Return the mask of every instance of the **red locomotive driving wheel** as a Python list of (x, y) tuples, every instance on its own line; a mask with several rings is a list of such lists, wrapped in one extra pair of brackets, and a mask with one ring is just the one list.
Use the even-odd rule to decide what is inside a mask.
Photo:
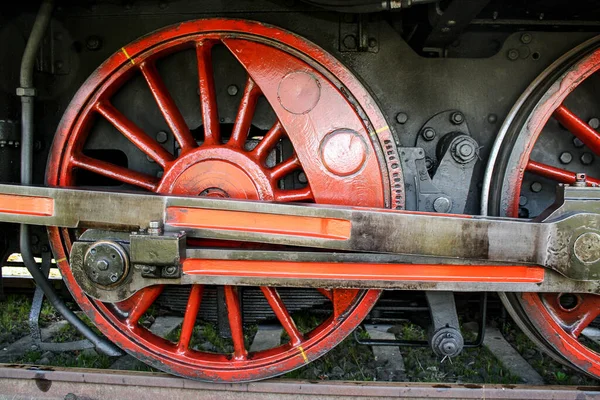
[[(596, 37), (569, 52), (546, 70), (532, 85), (513, 110), (502, 130), (503, 140), (497, 143), (498, 154), (494, 168), (495, 181), (491, 182), (488, 209), (490, 213), (515, 217), (535, 217), (527, 214), (525, 206), (530, 199), (543, 202), (544, 207), (550, 206), (554, 197), (554, 188), (557, 183), (572, 184), (576, 183), (576, 173), (586, 172), (588, 185), (599, 184), (597, 166), (587, 160), (600, 155), (600, 134), (583, 120), (587, 117), (586, 99), (596, 95), (593, 88), (599, 83), (597, 72), (600, 68), (600, 38)], [(537, 293), (502, 293), (503, 301), (516, 321), (532, 340), (557, 360), (571, 365), (596, 378), (600, 377), (600, 354), (597, 342), (599, 332), (597, 319), (600, 315), (600, 296), (587, 294)], [(552, 148), (565, 147), (577, 154), (582, 154), (575, 162), (566, 163), (558, 156), (552, 159)]]
[[(59, 126), (51, 151), (47, 173), (47, 184), (55, 186), (93, 186), (98, 178), (119, 184), (124, 188), (166, 193), (287, 202), (305, 201), (331, 204), (402, 208), (404, 189), (394, 140), (384, 118), (373, 99), (353, 75), (323, 50), (288, 32), (258, 23), (239, 20), (212, 19), (187, 22), (160, 30), (123, 47), (93, 73), (73, 99)], [(378, 290), (318, 290), (331, 305), (329, 315), (308, 331), (302, 333), (275, 287), (265, 286), (260, 289), (287, 336), (278, 347), (250, 353), (246, 341), (239, 287), (227, 286), (223, 288), (233, 349), (231, 353), (202, 350), (191, 345), (205, 289), (202, 285), (191, 286), (177, 339), (158, 336), (140, 324), (140, 319), (165, 291), (165, 286), (153, 286), (140, 291), (128, 300), (114, 304), (104, 303), (88, 297), (74, 279), (67, 262), (71, 244), (78, 232), (49, 228), (51, 243), (64, 279), (77, 302), (102, 332), (123, 349), (155, 367), (181, 376), (210, 381), (235, 382), (256, 380), (278, 375), (299, 367), (327, 352), (349, 334), (365, 317), (380, 295)], [(216, 49), (227, 52), (248, 74), (232, 124), (225, 124), (219, 102), (219, 89), (215, 84), (212, 56)], [(94, 143), (99, 125), (107, 126), (120, 135), (114, 146), (126, 150), (131, 162), (118, 163), (106, 158)], [(168, 58), (193, 53), (196, 82), (169, 78)], [(154, 109), (140, 109), (136, 101), (118, 101), (125, 91), (151, 99), (165, 127), (151, 132), (145, 127)], [(256, 109), (266, 105), (272, 109), (273, 120), (270, 128), (261, 131), (254, 128)], [(192, 93), (191, 101), (170, 94), (173, 82)], [(158, 172), (150, 173), (134, 159), (148, 160)], [(161, 129), (161, 137), (153, 137)]]

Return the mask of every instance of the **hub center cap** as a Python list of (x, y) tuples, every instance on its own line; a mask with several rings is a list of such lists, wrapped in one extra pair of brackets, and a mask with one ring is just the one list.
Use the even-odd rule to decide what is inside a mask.
[(231, 198), (253, 200), (269, 200), (273, 197), (271, 184), (261, 168), (244, 154), (238, 151), (221, 146), (206, 148), (200, 148), (191, 152), (184, 156), (169, 168), (165, 172), (158, 191), (162, 193), (193, 195), (222, 198)]

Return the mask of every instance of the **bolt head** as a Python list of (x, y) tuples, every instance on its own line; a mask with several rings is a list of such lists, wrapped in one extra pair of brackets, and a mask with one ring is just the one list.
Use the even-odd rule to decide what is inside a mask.
[(237, 86), (233, 84), (228, 86), (227, 91), (230, 96), (236, 96), (239, 90)]
[(450, 117), (450, 120), (453, 124), (458, 125), (464, 122), (464, 115), (460, 112), (456, 111), (458, 112), (453, 112)]
[(593, 129), (598, 129), (600, 126), (600, 119), (596, 118), (592, 118), (588, 121), (588, 125)]
[(434, 162), (430, 157), (426, 157), (425, 162), (427, 171), (433, 169), (434, 165)]
[(532, 35), (528, 33), (523, 33), (520, 39), (523, 44), (527, 44), (531, 43), (532, 39)]
[(516, 49), (509, 49), (507, 53), (507, 58), (512, 61), (514, 61), (518, 59), (519, 57), (519, 51)]
[(441, 196), (437, 198), (436, 198), (433, 204), (433, 207), (436, 212), (441, 213), (445, 213), (449, 212), (452, 206), (452, 203), (450, 199), (446, 197), (442, 196)]
[(539, 193), (542, 189), (542, 184), (539, 182), (533, 182), (531, 185), (531, 191), (535, 193)]
[(408, 120), (408, 116), (406, 113), (402, 112), (401, 112), (396, 115), (396, 121), (400, 124), (405, 124)]
[(580, 148), (584, 146), (584, 144), (579, 138), (575, 137), (573, 139), (573, 145), (578, 148)]
[(300, 172), (298, 175), (298, 181), (301, 183), (306, 184), (308, 181), (305, 173), (304, 172)]
[(346, 35), (343, 40), (343, 44), (346, 49), (353, 50), (357, 48), (357, 41), (355, 36), (353, 35)]
[(114, 283), (118, 280), (118, 275), (115, 273), (114, 273), (110, 275), (110, 281)]
[(580, 160), (583, 165), (591, 165), (594, 160), (594, 156), (592, 153), (586, 152), (581, 155)]
[(96, 266), (99, 270), (104, 271), (108, 270), (109, 266), (109, 262), (103, 259), (96, 261)]
[(572, 160), (573, 158), (571, 153), (566, 151), (564, 152), (562, 152), (559, 157), (559, 161), (563, 164), (569, 164)]
[(526, 196), (520, 196), (519, 199), (519, 205), (521, 206), (525, 206), (528, 202), (528, 200)]
[(170, 266), (165, 269), (165, 273), (168, 275), (173, 275), (175, 274), (177, 270), (175, 266)]
[(425, 140), (430, 141), (436, 138), (436, 133), (434, 129), (432, 128), (427, 128), (423, 130), (422, 135)]
[(464, 143), (459, 146), (458, 151), (460, 154), (462, 156), (466, 158), (471, 156), (474, 152), (475, 150), (471, 144), (469, 143)]
[(102, 45), (102, 40), (99, 36), (93, 35), (89, 36), (86, 40), (86, 48), (91, 51), (96, 51), (100, 49)]
[(156, 135), (156, 139), (158, 143), (163, 144), (167, 142), (168, 138), (168, 133), (164, 131), (159, 131)]

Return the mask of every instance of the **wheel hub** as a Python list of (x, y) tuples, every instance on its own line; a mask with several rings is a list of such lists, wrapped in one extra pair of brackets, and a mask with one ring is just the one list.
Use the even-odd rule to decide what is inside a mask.
[(268, 176), (266, 170), (248, 157), (238, 151), (222, 146), (214, 146), (206, 148), (201, 147), (189, 153), (173, 164), (165, 173), (157, 191), (164, 194), (197, 195), (214, 197), (244, 199), (249, 200), (274, 200), (272, 185)]

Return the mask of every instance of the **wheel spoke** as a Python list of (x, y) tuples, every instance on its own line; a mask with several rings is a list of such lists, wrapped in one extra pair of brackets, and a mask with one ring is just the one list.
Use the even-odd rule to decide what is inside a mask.
[(235, 360), (245, 360), (247, 357), (247, 351), (245, 347), (241, 309), (238, 295), (237, 288), (233, 286), (224, 286), (225, 300), (227, 309), (234, 350), (233, 356)]
[(310, 200), (314, 200), (313, 194), (309, 186), (306, 186), (305, 188), (286, 190), (276, 190), (274, 194), (274, 200), (281, 202), (293, 202)]
[(325, 297), (331, 301), (333, 300), (333, 294), (331, 289), (317, 288), (317, 292), (318, 291)]
[(151, 138), (132, 122), (129, 120), (111, 104), (107, 102), (98, 102), (95, 107), (97, 111), (119, 131), (137, 147), (143, 152), (155, 161), (162, 167), (165, 168), (167, 164), (174, 160), (174, 156), (172, 155), (157, 142)]
[(271, 150), (276, 146), (278, 142), (282, 137), (284, 133), (283, 127), (278, 120), (265, 135), (263, 138), (252, 151), (252, 155), (259, 161), (264, 162), (268, 156)]
[(157, 285), (142, 289), (133, 296), (131, 302), (132, 306), (128, 313), (128, 316), (126, 320), (127, 325), (131, 327), (136, 326), (139, 320), (163, 291), (164, 287), (163, 285)]
[(583, 330), (600, 315), (600, 296), (588, 295), (565, 295), (568, 296), (574, 296), (575, 302), (570, 299), (565, 305), (561, 305), (564, 294), (552, 294), (548, 293), (541, 296), (553, 316), (560, 324), (568, 332), (574, 337), (579, 337)]
[(112, 179), (125, 183), (133, 185), (152, 191), (156, 190), (158, 183), (158, 179), (157, 178), (106, 162), (88, 157), (82, 154), (72, 157), (71, 162), (73, 167), (81, 168)]
[(290, 338), (291, 343), (295, 346), (300, 344), (303, 340), (302, 334), (298, 329), (294, 321), (290, 315), (286, 307), (275, 288), (262, 286), (261, 289), (271, 308)]
[(574, 326), (573, 326), (570, 333), (576, 337), (579, 337), (582, 331), (587, 327), (600, 315), (600, 308), (596, 307), (597, 308), (591, 309), (584, 313)]
[(199, 85), (201, 110), (205, 136), (204, 143), (208, 145), (215, 145), (220, 144), (220, 126), (214, 81), (212, 62), (212, 44), (207, 41), (201, 41), (196, 45)]
[(554, 117), (567, 129), (578, 138), (593, 152), (597, 155), (600, 155), (600, 134), (563, 105), (561, 105), (554, 111)]
[(197, 146), (188, 127), (184, 119), (175, 102), (169, 93), (154, 64), (146, 62), (140, 65), (140, 69), (153, 95), (164, 118), (181, 148), (183, 153)]
[(203, 293), (203, 285), (193, 285), (190, 292), (182, 324), (180, 337), (178, 344), (178, 349), (180, 352), (184, 352), (188, 349), (197, 317), (199, 311)]
[(261, 93), (259, 88), (250, 77), (248, 77), (242, 98), (239, 107), (236, 119), (231, 136), (228, 143), (231, 147), (243, 148), (245, 142), (249, 131), (251, 127), (252, 120), (254, 115), (258, 99)]
[(275, 183), (279, 180), (283, 178), (295, 170), (301, 167), (300, 161), (295, 153), (290, 158), (276, 165), (269, 171), (270, 175), (271, 181)]
[[(527, 164), (526, 169), (527, 171), (544, 177), (550, 179), (554, 180), (560, 183), (570, 184), (574, 184), (576, 181), (576, 173), (572, 172), (562, 169), (551, 166), (543, 163), (539, 163), (531, 160)], [(595, 184), (597, 185), (600, 184), (600, 180), (592, 177), (586, 177), (588, 185)]]

